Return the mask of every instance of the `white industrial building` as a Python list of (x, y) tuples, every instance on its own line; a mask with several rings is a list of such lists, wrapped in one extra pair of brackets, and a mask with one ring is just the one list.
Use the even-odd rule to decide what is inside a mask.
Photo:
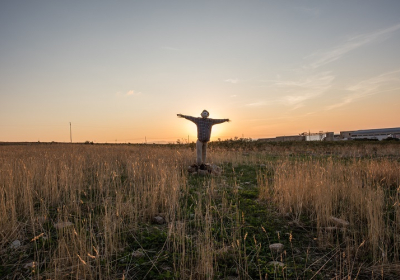
[(351, 132), (349, 136), (350, 136), (351, 139), (373, 139), (382, 140), (390, 137), (392, 138), (396, 138), (400, 139), (400, 127), (396, 128), (392, 128), (376, 129), (360, 130)]
[(319, 133), (310, 133), (305, 135), (305, 140), (308, 141), (333, 141), (334, 139), (334, 133), (332, 132), (322, 132), (322, 131)]
[(340, 135), (336, 135), (332, 132), (325, 132), (321, 131), (317, 133), (304, 132), (299, 135), (287, 136), (279, 136), (275, 138), (263, 138), (257, 140), (259, 141), (267, 142), (271, 142), (275, 141), (277, 142), (292, 141), (336, 141), (345, 140), (364, 139), (368, 139), (383, 140), (389, 138), (395, 138), (400, 139), (400, 127), (395, 128), (373, 129), (364, 130), (350, 131), (341, 131)]

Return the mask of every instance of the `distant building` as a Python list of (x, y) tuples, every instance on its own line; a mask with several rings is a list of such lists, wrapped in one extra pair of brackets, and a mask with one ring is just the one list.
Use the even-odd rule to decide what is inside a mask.
[(307, 141), (334, 141), (334, 132), (325, 132), (321, 131), (317, 133), (305, 132), (301, 133), (300, 135), (304, 136), (304, 140)]
[(302, 135), (296, 135), (292, 136), (280, 136), (273, 138), (261, 138), (256, 141), (265, 142), (279, 142), (296, 141), (305, 141), (305, 137)]
[(376, 129), (361, 130), (351, 132), (351, 139), (373, 139), (382, 140), (391, 137), (400, 139), (400, 127), (396, 128), (392, 128)]
[(261, 138), (257, 139), (257, 141), (262, 142), (276, 142), (277, 141), (275, 137), (273, 138)]
[(276, 137), (276, 141), (282, 142), (287, 141), (303, 141), (305, 140), (304, 136), (300, 135), (296, 135), (292, 136), (280, 136)]
[(325, 132), (321, 131), (317, 133), (304, 132), (299, 135), (289, 136), (279, 136), (275, 138), (261, 138), (257, 141), (266, 142), (275, 142), (298, 141), (336, 141), (340, 140), (363, 139), (373, 139), (382, 140), (390, 137), (400, 139), (400, 127), (395, 128), (373, 129), (366, 130), (348, 131), (341, 131), (340, 134), (334, 134), (334, 132)]
[(292, 141), (290, 142), (311, 141), (333, 141), (334, 139), (334, 133), (332, 132), (322, 132), (318, 133), (303, 133), (299, 135), (283, 136), (278, 136), (275, 138), (264, 138), (258, 139), (258, 141), (263, 142), (285, 142)]
[(305, 140), (308, 141), (333, 141), (334, 139), (334, 133), (332, 132), (322, 132), (322, 131), (319, 133), (309, 133), (306, 135), (305, 136)]
[(341, 131), (340, 134), (340, 139), (345, 140), (346, 140), (350, 139), (352, 134), (354, 131)]

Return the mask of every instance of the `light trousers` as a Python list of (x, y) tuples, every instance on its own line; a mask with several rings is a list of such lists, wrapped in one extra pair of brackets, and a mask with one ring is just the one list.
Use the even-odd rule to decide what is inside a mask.
[(197, 141), (196, 145), (197, 151), (197, 164), (200, 165), (203, 163), (205, 164), (206, 163), (207, 149), (207, 142), (202, 142), (198, 140)]

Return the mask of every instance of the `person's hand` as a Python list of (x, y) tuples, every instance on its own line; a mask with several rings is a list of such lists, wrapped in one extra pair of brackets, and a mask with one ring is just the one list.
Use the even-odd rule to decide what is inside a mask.
[(231, 120), (230, 119), (226, 119), (227, 122), (231, 122)]
[(181, 114), (177, 114), (178, 117), (182, 118), (184, 116)]

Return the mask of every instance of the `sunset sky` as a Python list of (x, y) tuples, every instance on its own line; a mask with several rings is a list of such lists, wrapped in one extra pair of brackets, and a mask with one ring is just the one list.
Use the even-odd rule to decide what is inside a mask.
[(149, 143), (162, 141), (173, 142), (181, 138), (196, 141), (196, 126), (187, 120), (176, 118), (178, 113), (199, 117), (202, 110), (207, 108), (211, 118), (230, 118), (232, 122), (213, 126), (212, 140), (239, 137), (263, 138), (307, 132), (352, 130), (374, 128), (400, 127), (400, 0), (368, 1), (255, 1), (251, 0), (169, 1), (164, 0), (130, 1), (5, 1), (0, 1), (0, 141), (70, 141), (70, 121), (74, 142), (90, 141), (99, 142), (144, 142), (145, 136)]

